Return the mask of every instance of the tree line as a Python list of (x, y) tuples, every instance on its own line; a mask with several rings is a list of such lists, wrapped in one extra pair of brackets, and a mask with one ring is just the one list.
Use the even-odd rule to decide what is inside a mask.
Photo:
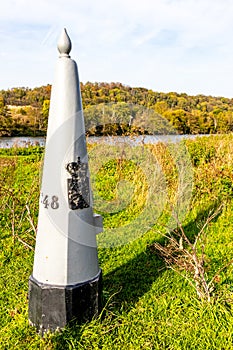
[[(92, 135), (109, 134), (121, 134), (126, 132), (149, 133), (148, 124), (153, 125), (152, 129), (159, 133), (175, 131), (180, 134), (203, 134), (228, 133), (233, 131), (233, 99), (201, 95), (191, 96), (184, 93), (168, 92), (170, 93), (157, 92), (144, 88), (127, 86), (120, 83), (94, 83), (88, 82), (84, 84), (81, 82), (81, 90), (86, 126), (88, 133)], [(51, 85), (47, 85), (42, 87), (30, 88), (21, 87), (0, 91), (0, 136), (37, 136), (46, 134), (51, 90)]]

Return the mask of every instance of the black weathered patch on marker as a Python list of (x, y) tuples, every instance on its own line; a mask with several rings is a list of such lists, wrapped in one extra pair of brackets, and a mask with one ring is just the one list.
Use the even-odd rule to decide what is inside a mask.
[(72, 162), (67, 164), (66, 169), (69, 173), (71, 175), (71, 179), (67, 179), (68, 193), (68, 198), (69, 208), (73, 210), (78, 209), (88, 208), (90, 201), (89, 184), (88, 171), (88, 167), (87, 163), (82, 163), (79, 156), (77, 162)]
[(30, 275), (29, 282), (29, 321), (31, 325), (35, 326), (39, 333), (43, 334), (49, 331), (55, 331), (64, 328), (70, 321), (74, 321), (81, 323), (89, 321), (94, 317), (98, 316), (101, 309), (102, 274), (100, 269), (98, 276), (94, 279), (80, 284), (69, 286), (59, 286), (47, 285), (39, 282)]

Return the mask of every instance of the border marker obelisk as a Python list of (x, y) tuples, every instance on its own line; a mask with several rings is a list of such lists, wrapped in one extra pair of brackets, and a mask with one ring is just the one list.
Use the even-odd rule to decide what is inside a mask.
[(92, 203), (92, 196), (90, 184), (84, 122), (77, 64), (70, 58), (71, 42), (66, 30), (64, 29), (58, 42), (58, 49), (60, 53), (55, 74), (55, 80), (52, 87), (48, 126), (45, 151), (40, 198), (38, 225), (35, 250), (33, 272), (29, 279), (29, 322), (42, 333), (63, 328), (69, 321), (74, 319), (80, 322), (87, 321), (98, 314), (100, 309), (101, 273), (98, 263), (96, 240), (96, 234), (102, 231), (102, 221), (100, 216), (93, 214)]

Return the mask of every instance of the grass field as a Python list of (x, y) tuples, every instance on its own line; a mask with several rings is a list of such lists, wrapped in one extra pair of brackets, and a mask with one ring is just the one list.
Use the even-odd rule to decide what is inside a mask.
[[(204, 349), (233, 349), (233, 268), (231, 264), (216, 275), (210, 301), (199, 299), (195, 289), (182, 275), (167, 267), (164, 261), (153, 247), (154, 241), (166, 245), (166, 239), (161, 234), (171, 213), (169, 205), (165, 206), (159, 218), (149, 230), (139, 237), (120, 246), (106, 247), (99, 245), (99, 260), (103, 273), (103, 311), (99, 317), (84, 325), (71, 324), (60, 333), (48, 334), (42, 339), (28, 323), (28, 279), (32, 271), (38, 208), (39, 188), (43, 150), (39, 147), (24, 149), (0, 150), (0, 205), (1, 209), (0, 226), (1, 233), (0, 250), (0, 349), (103, 349), (107, 350), (118, 349), (136, 350), (141, 349)], [(204, 137), (193, 141), (186, 141), (193, 174), (192, 196), (182, 226), (187, 236), (193, 242), (209, 214), (222, 205), (221, 211), (205, 228), (206, 241), (199, 241), (199, 254), (204, 249), (204, 266), (206, 279), (210, 280), (220, 268), (233, 258), (233, 135)], [(114, 198), (117, 183), (121, 178), (133, 182), (135, 175), (138, 183), (134, 183), (134, 192), (133, 203), (115, 214), (104, 213), (104, 205), (100, 211), (104, 217), (105, 228), (118, 227), (129, 222), (142, 211), (142, 201), (135, 200), (135, 196), (140, 196), (143, 191), (147, 192), (146, 180), (130, 161), (119, 162), (113, 161), (102, 167), (95, 177), (94, 196), (99, 192), (99, 196), (109, 201)], [(172, 203), (175, 197), (178, 178), (176, 164), (162, 144), (150, 148), (160, 163), (164, 174), (168, 190), (168, 199)], [(189, 272), (181, 271), (187, 277)]]

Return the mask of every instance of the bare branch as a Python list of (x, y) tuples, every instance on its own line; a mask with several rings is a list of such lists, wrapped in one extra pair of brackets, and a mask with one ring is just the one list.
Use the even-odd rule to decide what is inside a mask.
[(200, 252), (197, 248), (197, 246), (200, 241), (206, 234), (206, 229), (211, 221), (221, 212), (223, 205), (220, 205), (217, 210), (209, 214), (204, 224), (199, 231), (193, 244), (190, 242), (180, 221), (177, 214), (173, 211), (173, 215), (177, 223), (179, 231), (167, 234), (162, 234), (169, 242), (164, 246), (158, 243), (154, 243), (153, 246), (164, 260), (168, 267), (186, 279), (191, 286), (194, 287), (199, 298), (203, 300), (211, 301), (211, 294), (214, 290), (213, 283), (217, 275), (227, 267), (233, 263), (233, 259), (219, 269), (212, 279), (208, 282), (205, 266), (205, 245), (202, 244)]
[(27, 213), (28, 215), (28, 219), (35, 234), (36, 236), (37, 231), (36, 233), (36, 228), (33, 221), (29, 206), (26, 204)]
[(17, 238), (19, 241), (20, 242), (28, 248), (32, 250), (34, 250), (34, 248), (27, 243), (22, 240), (22, 239), (17, 236)]
[(203, 233), (205, 229), (209, 224), (221, 211), (223, 207), (223, 204), (221, 204), (213, 214), (208, 216), (208, 217), (198, 234), (193, 245), (194, 249), (196, 247), (197, 243), (200, 239), (200, 238)]
[(217, 271), (213, 277), (208, 284), (209, 288), (213, 283), (213, 282), (219, 273), (220, 273), (229, 266), (233, 263), (233, 259), (232, 259), (228, 262), (218, 270)]

